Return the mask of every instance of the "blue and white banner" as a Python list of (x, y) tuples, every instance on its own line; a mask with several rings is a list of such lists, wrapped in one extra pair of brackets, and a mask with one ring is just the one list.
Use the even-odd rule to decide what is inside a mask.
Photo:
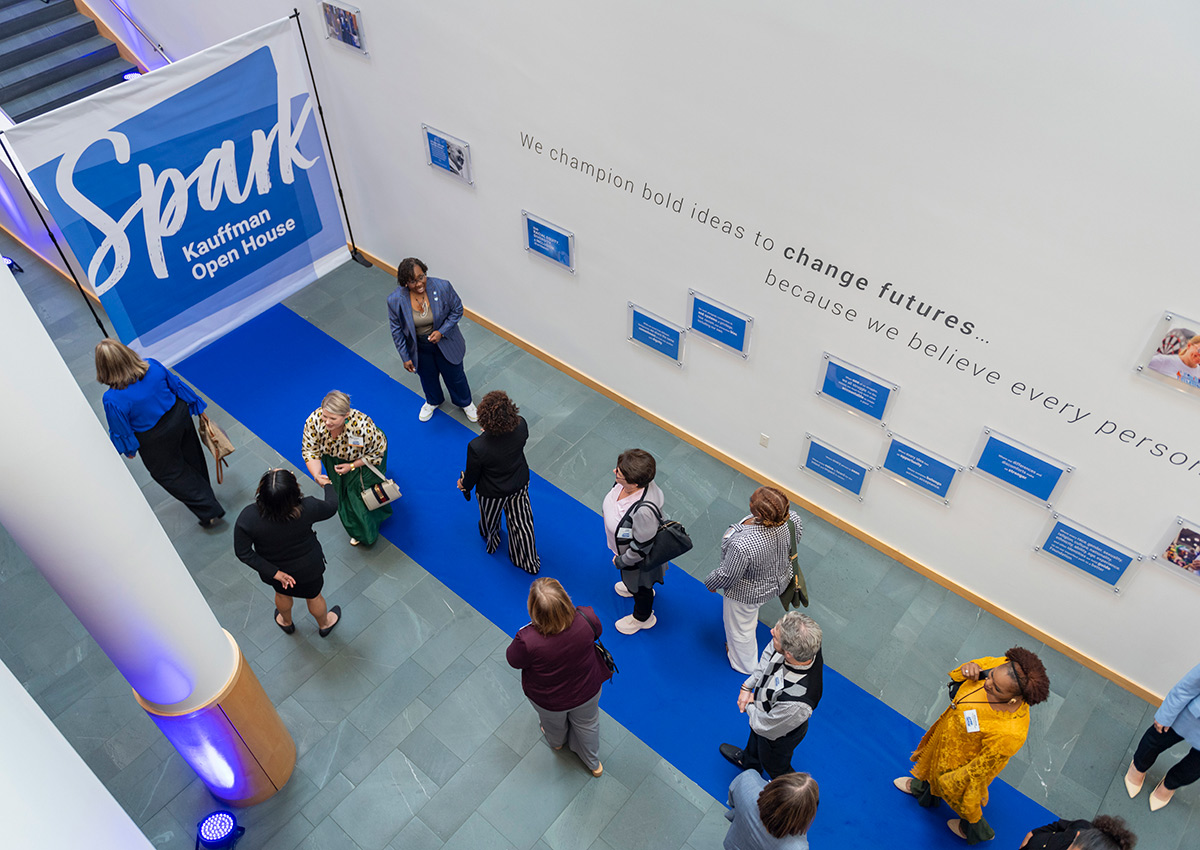
[(16, 126), (4, 134), (21, 159), (100, 298), (119, 337), (140, 352), (171, 365), (326, 273), (350, 257), (294, 23), (284, 18), (158, 70)]

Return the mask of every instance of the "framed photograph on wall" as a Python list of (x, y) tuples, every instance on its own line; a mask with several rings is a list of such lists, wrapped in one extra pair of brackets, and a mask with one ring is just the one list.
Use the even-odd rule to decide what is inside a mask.
[(1165, 311), (1162, 316), (1143, 351), (1135, 369), (1139, 374), (1170, 389), (1200, 396), (1200, 320), (1189, 319), (1171, 311)]
[(319, 5), (325, 29), (325, 37), (364, 55), (368, 55), (364, 39), (362, 13), (359, 8), (336, 0), (319, 0)]
[(1158, 545), (1152, 559), (1176, 574), (1180, 574), (1193, 580), (1200, 581), (1200, 523), (1177, 516), (1175, 521)]
[(425, 140), (425, 149), (427, 157), (427, 164), (451, 175), (468, 184), (473, 185), (470, 147), (469, 143), (422, 123), (422, 129)]

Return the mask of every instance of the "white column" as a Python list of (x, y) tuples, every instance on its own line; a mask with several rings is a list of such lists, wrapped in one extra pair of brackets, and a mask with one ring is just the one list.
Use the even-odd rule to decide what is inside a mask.
[(151, 844), (5, 666), (0, 663), (0, 750), (4, 755), (0, 762), (0, 810), (3, 814), (3, 845), (15, 848), (88, 848), (92, 850), (152, 850)]
[(0, 521), (148, 706), (179, 714), (207, 704), (225, 686), (237, 667), (237, 648), (228, 640), (125, 465), (129, 462), (118, 453), (8, 269), (0, 265)]

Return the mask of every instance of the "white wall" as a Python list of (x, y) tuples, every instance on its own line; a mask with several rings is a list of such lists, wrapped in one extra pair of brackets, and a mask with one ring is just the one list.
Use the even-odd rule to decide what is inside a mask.
[(0, 724), (0, 740), (6, 769), (0, 771), (0, 813), (4, 819), (5, 846), (49, 848), (86, 847), (95, 850), (151, 850), (152, 845), (32, 699), (9, 669), (0, 663), (0, 705), (5, 721)]
[[(1122, 596), (1030, 552), (1047, 512), (970, 475), (948, 510), (877, 476), (861, 505), (796, 469), (806, 429), (867, 460), (880, 458), (881, 430), (813, 397), (821, 351), (828, 350), (902, 385), (890, 423), (897, 432), (965, 464), (987, 424), (1078, 467), (1057, 505), (1062, 513), (1142, 552), (1151, 552), (1177, 514), (1199, 518), (1198, 473), (1093, 431), (1108, 419), (1200, 460), (1199, 401), (1136, 377), (1131, 368), (1165, 308), (1200, 318), (1196, 255), (1200, 78), (1200, 7), (1185, 2), (943, 2), (612, 0), (604, 3), (362, 0), (369, 59), (323, 39), (314, 3), (301, 7), (358, 243), (392, 263), (414, 253), (456, 284), (469, 307), (875, 536), (1131, 679), (1161, 693), (1195, 660), (1186, 650), (1200, 639), (1200, 586), (1149, 562), (1137, 567)], [(682, 323), (689, 285), (755, 316), (753, 352), (748, 362), (692, 340), (683, 373), (624, 342), (628, 299)], [(291, 11), (291, 2), (136, 3), (129, 6), (174, 55), (186, 54)], [(574, 278), (521, 250), (521, 207), (576, 231), (580, 272)], [(470, 141), (478, 185), (468, 188), (424, 165), (421, 121)], [(627, 195), (521, 147), (521, 132), (636, 181), (636, 195)], [(970, 337), (889, 306), (874, 296), (884, 281), (976, 324)], [(789, 244), (869, 278), (868, 292), (844, 291), (780, 256)], [(832, 317), (764, 285), (768, 270), (842, 301), (860, 313), (855, 323)], [(905, 348), (914, 333), (1000, 373), (994, 386)], [(1009, 391), (1017, 380), (1090, 413), (1075, 424)], [(687, 218), (694, 203), (746, 229), (740, 241)], [(686, 199), (679, 215), (640, 197), (644, 184)], [(868, 315), (899, 327), (895, 342), (867, 331)], [(772, 253), (753, 245), (758, 230), (776, 241)]]

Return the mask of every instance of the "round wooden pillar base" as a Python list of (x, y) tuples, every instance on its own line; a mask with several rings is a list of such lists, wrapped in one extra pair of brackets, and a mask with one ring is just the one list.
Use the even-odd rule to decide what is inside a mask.
[(177, 714), (149, 705), (134, 691), (135, 698), (163, 733), (217, 798), (234, 806), (250, 806), (268, 799), (287, 782), (295, 766), (296, 750), (292, 737), (232, 637), (225, 633), (237, 651), (236, 667), (227, 683), (216, 696), (200, 708)]

